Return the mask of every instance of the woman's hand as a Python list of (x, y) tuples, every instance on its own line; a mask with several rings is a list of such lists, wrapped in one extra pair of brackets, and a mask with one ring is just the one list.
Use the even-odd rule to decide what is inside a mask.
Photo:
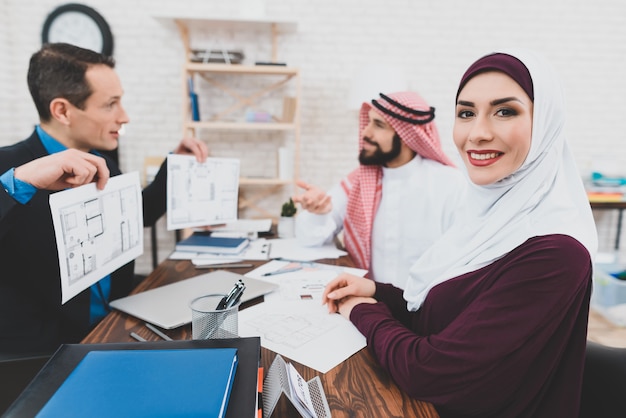
[[(362, 303), (367, 299), (371, 303), (377, 303), (373, 298), (376, 289), (375, 281), (346, 273), (342, 273), (327, 284), (322, 296), (322, 303), (328, 305), (328, 309), (330, 313), (335, 313), (340, 312), (341, 305), (345, 304), (343, 310), (347, 311), (347, 317), (355, 303), (348, 300), (353, 297), (361, 301), (356, 303)], [(344, 312), (340, 313), (345, 316)]]
[(350, 315), (353, 308), (357, 305), (363, 303), (369, 303), (373, 304), (378, 302), (374, 298), (368, 297), (363, 297), (351, 296), (342, 299), (336, 302), (338, 311), (342, 316), (349, 320), (350, 320)]

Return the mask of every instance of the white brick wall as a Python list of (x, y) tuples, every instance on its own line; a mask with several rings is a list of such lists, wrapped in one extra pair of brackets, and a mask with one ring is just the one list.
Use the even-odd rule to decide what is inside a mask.
[[(626, 85), (623, 69), (626, 61), (626, 6), (621, 0), (550, 0), (507, 3), (479, 0), (471, 2), (456, 0), (429, 1), (403, 0), (320, 0), (310, 1), (266, 0), (266, 15), (277, 19), (297, 21), (298, 32), (279, 37), (279, 59), (302, 69), (302, 150), (301, 176), (306, 180), (328, 188), (356, 166), (357, 129), (356, 112), (346, 106), (351, 82), (357, 72), (383, 64), (396, 67), (407, 75), (408, 87), (421, 93), (437, 110), (437, 121), (446, 152), (455, 157), (451, 139), (454, 94), (462, 72), (480, 54), (502, 47), (518, 46), (532, 48), (550, 57), (563, 78), (568, 97), (569, 123), (567, 131), (582, 174), (586, 176), (600, 157), (626, 161), (626, 145), (622, 137), (620, 104)], [(181, 135), (182, 79), (181, 75), (182, 45), (174, 25), (157, 21), (153, 15), (238, 16), (238, 1), (90, 0), (83, 2), (99, 10), (110, 24), (115, 37), (117, 68), (125, 88), (124, 103), (132, 120), (120, 147), (122, 169), (127, 172), (141, 169), (144, 156), (165, 154), (177, 143)], [(47, 14), (61, 2), (50, 0), (3, 0), (0, 17), (0, 81), (2, 104), (0, 145), (14, 142), (27, 136), (38, 119), (27, 91), (25, 76), (29, 57), (40, 45), (41, 26)], [(237, 150), (229, 142), (241, 140), (246, 152), (242, 156), (243, 166), (252, 174), (265, 169), (254, 162), (276, 158), (258, 139), (231, 134), (203, 133), (215, 155), (233, 156)], [(199, 39), (221, 42), (224, 46), (243, 48), (249, 62), (269, 58), (269, 37), (259, 33), (216, 33), (206, 30)], [(597, 214), (602, 250), (613, 248), (614, 213)], [(166, 257), (174, 242), (161, 226), (161, 258)], [(140, 259), (138, 271), (149, 271), (149, 241), (145, 256)], [(270, 203), (277, 211), (283, 196)], [(262, 141), (280, 141), (264, 133)]]

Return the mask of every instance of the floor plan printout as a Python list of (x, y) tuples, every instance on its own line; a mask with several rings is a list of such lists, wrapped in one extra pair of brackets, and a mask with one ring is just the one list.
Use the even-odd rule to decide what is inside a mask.
[[(262, 346), (319, 371), (325, 373), (367, 345), (365, 338), (350, 321), (337, 314), (328, 314), (328, 308), (321, 303), (321, 296), (326, 284), (343, 271), (360, 276), (366, 275), (367, 270), (358, 269), (312, 262), (289, 262), (273, 260), (246, 274), (246, 276), (256, 278), (278, 284), (280, 288), (264, 297), (264, 302), (239, 311), (239, 336), (260, 336)], [(264, 275), (271, 272), (277, 273), (283, 269), (284, 273)]]
[(171, 154), (167, 157), (168, 178), (167, 183), (167, 229), (171, 230), (232, 222), (237, 219), (240, 161), (236, 159), (218, 158), (209, 158), (203, 163), (199, 163), (194, 156)]
[(329, 314), (326, 306), (322, 306), (318, 300), (307, 300), (305, 301), (290, 301), (281, 303), (269, 302), (264, 302), (242, 310), (238, 313), (239, 317), (238, 333), (240, 337), (260, 336), (262, 346), (276, 352), (302, 364), (325, 373), (367, 345), (365, 338), (350, 321), (337, 314)]
[(66, 302), (79, 293), (123, 265), (133, 260), (143, 253), (143, 219), (141, 187), (138, 172), (111, 177), (103, 190), (97, 190), (94, 183), (54, 193), (50, 197), (50, 204), (57, 244), (61, 277), (62, 303)]

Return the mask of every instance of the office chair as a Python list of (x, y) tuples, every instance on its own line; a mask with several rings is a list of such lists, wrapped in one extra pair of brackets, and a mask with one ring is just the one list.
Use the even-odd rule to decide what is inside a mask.
[(586, 351), (585, 366), (583, 378), (583, 386), (580, 418), (621, 418), (626, 417), (626, 348), (615, 348), (588, 341)]
[(19, 356), (0, 355), (0, 415), (4, 413), (31, 381), (51, 356), (50, 354)]

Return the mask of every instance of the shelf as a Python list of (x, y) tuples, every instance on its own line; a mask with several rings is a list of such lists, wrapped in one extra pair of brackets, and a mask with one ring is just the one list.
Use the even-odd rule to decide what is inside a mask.
[(185, 122), (185, 129), (195, 129), (218, 130), (265, 131), (289, 131), (297, 129), (295, 123), (244, 122), (203, 121), (198, 122)]
[(272, 75), (295, 76), (299, 74), (299, 69), (297, 68), (277, 65), (254, 65), (230, 64), (200, 63), (187, 63), (185, 66), (185, 70), (189, 72), (206, 73), (238, 74), (263, 75)]
[[(184, 106), (183, 113), (183, 135), (196, 136), (199, 130), (222, 131), (246, 131), (250, 137), (255, 133), (277, 131), (272, 136), (282, 141), (283, 147), (292, 151), (287, 162), (283, 160), (281, 166), (280, 155), (276, 162), (276, 171), (265, 169), (265, 173), (284, 173), (284, 169), (293, 164), (293, 171), (288, 179), (278, 178), (240, 177), (239, 186), (247, 186), (244, 193), (239, 194), (238, 206), (240, 210), (254, 210), (266, 217), (276, 218), (280, 208), (272, 209), (258, 203), (273, 196), (289, 193), (286, 187), (294, 187), (299, 171), (301, 81), (299, 68), (282, 65), (260, 65), (192, 62), (194, 53), (191, 47), (191, 36), (199, 31), (225, 29), (235, 32), (252, 30), (269, 32), (271, 43), (271, 57), (268, 62), (277, 63), (277, 39), (279, 33), (296, 32), (297, 23), (262, 19), (213, 18), (171, 16), (157, 19), (175, 24), (180, 34), (184, 49), (182, 89)], [(248, 113), (264, 103), (264, 99), (272, 102), (270, 108), (274, 113), (280, 108), (276, 100), (282, 100), (282, 114), (263, 119), (271, 122), (246, 122)], [(213, 112), (202, 117), (202, 108), (205, 104)], [(207, 100), (197, 108), (201, 96), (209, 94)], [(195, 82), (198, 78), (204, 81), (200, 87)], [(260, 141), (267, 135), (258, 135)], [(263, 36), (254, 34), (261, 40)], [(247, 150), (241, 149), (242, 155)], [(219, 132), (215, 137), (220, 138)]]
[(181, 15), (179, 16), (154, 16), (157, 20), (165, 22), (176, 22), (192, 29), (202, 29), (208, 26), (214, 29), (251, 30), (275, 30), (281, 33), (293, 33), (297, 31), (297, 22), (291, 21), (257, 18), (259, 19), (247, 18), (217, 17), (208, 17), (186, 16)]

